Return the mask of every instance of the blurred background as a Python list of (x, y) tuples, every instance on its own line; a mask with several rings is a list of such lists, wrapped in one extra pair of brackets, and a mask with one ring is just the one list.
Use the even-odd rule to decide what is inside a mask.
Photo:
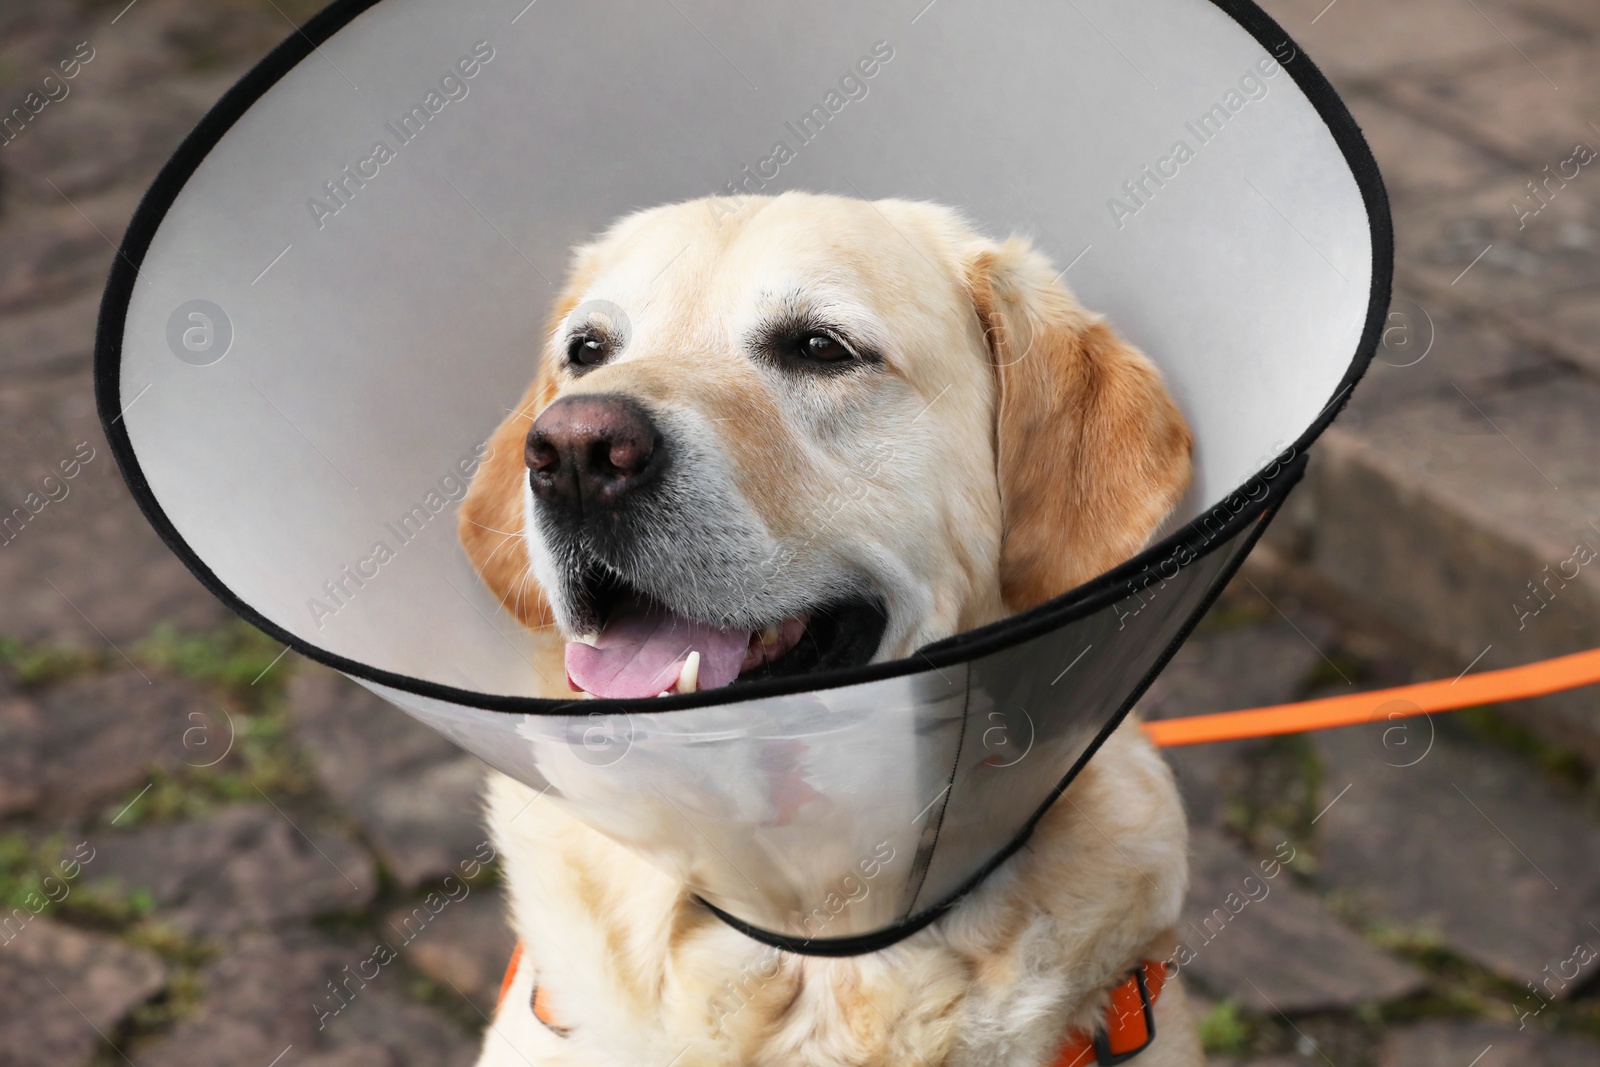
[[(470, 1063), (511, 946), (478, 814), (479, 764), (361, 690), (231, 619), (157, 540), (123, 487), (93, 414), (90, 363), (99, 294), (127, 220), (164, 159), (231, 83), (321, 5), (309, 0), (0, 0), (0, 106), (24, 108), (0, 139), (0, 1066), (203, 1065), (393, 1067)], [(1265, 542), (1142, 704), (1152, 718), (1240, 708), (1501, 668), (1600, 644), (1600, 90), (1600, 5), (1591, 0), (1275, 0), (1265, 6), (1340, 89), (1379, 159), (1394, 207), (1398, 243), (1395, 299), (1379, 357)], [(1508, 706), (1364, 727), (1172, 752), (1194, 825), (1193, 884), (1183, 931), (1214, 1064), (1484, 1067), (1600, 1064), (1600, 691), (1582, 691)], [(1288, 860), (1275, 879), (1245, 882), (1264, 860)], [(381, 942), (395, 955), (371, 979), (373, 953)]]

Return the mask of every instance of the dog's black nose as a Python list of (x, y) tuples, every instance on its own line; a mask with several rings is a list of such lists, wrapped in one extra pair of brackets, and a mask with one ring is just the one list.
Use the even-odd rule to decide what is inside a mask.
[(602, 394), (566, 397), (551, 404), (535, 419), (526, 439), (525, 454), (532, 490), (542, 500), (557, 506), (578, 509), (612, 506), (652, 477), (660, 465), (664, 451), (660, 433), (641, 405), (623, 396)]

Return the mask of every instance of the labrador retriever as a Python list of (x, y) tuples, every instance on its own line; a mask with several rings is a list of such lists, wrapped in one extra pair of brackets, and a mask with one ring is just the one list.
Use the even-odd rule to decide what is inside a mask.
[[(533, 384), (499, 428), (459, 513), (459, 537), (485, 584), (527, 629), (554, 696), (647, 697), (906, 656), (922, 646), (1056, 597), (1130, 557), (1150, 540), (1189, 485), (1191, 434), (1153, 364), (1061, 285), (1062, 273), (1024, 239), (992, 240), (942, 205), (788, 192), (777, 197), (713, 198), (640, 210), (579, 249), (550, 317)], [(496, 774), (488, 787), (489, 820), (503, 861), (519, 951), (479, 1065), (1032, 1066), (1114, 1061), (1132, 1024), (1139, 1067), (1199, 1067), (1205, 1061), (1179, 985), (1152, 963), (1169, 952), (1187, 877), (1185, 819), (1169, 770), (1131, 722), (1112, 735), (1016, 854), (936, 922), (893, 946), (860, 957), (822, 958), (774, 951), (718, 921), (684, 886), (519, 783)], [(1154, 1036), (1144, 1033), (1138, 989), (1153, 997)]]

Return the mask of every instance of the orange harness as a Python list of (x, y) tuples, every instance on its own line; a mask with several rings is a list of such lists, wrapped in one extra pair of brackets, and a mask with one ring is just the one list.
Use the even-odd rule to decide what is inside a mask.
[[(531, 998), (531, 1007), (536, 1018), (545, 1026), (560, 1036), (567, 1036), (570, 1030), (556, 1022), (543, 986), (536, 983)], [(524, 944), (519, 940), (514, 948), (501, 984), (496, 1007), (497, 1014), (503, 1005), (515, 980), (516, 972), (524, 952)]]
[[(1087, 1067), (1092, 1064), (1108, 1067), (1126, 1062), (1147, 1048), (1156, 1035), (1153, 1011), (1166, 977), (1164, 963), (1151, 959), (1133, 970), (1111, 990), (1102, 1025), (1092, 1033), (1077, 1029), (1071, 1029), (1051, 1067)], [(531, 998), (531, 1007), (536, 1018), (554, 1033), (564, 1038), (571, 1030), (557, 1022), (541, 986), (536, 982)], [(523, 944), (519, 941), (514, 949), (502, 982), (496, 1011), (503, 1006), (512, 986), (523, 955)]]
[(1091, 1034), (1077, 1028), (1069, 1030), (1062, 1047), (1051, 1067), (1085, 1067), (1092, 1063), (1104, 1067), (1125, 1062), (1146, 1049), (1156, 1036), (1153, 1009), (1166, 978), (1165, 965), (1162, 961), (1149, 960), (1133, 970), (1119, 984), (1112, 988), (1101, 1026)]

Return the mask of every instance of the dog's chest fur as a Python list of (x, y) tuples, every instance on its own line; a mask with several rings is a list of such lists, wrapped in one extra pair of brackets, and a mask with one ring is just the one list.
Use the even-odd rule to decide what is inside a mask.
[[(1178, 917), (1186, 876), (1184, 818), (1168, 769), (1130, 723), (1111, 738), (1038, 827), (1033, 840), (955, 909), (929, 928), (886, 950), (859, 957), (827, 959), (777, 952), (728, 928), (694, 901), (684, 887), (518, 783), (496, 775), (489, 789), (490, 820), (505, 862), (515, 929), (526, 945), (525, 961), (491, 1031), (480, 1066), (531, 1063), (862, 1067), (895, 1064), (1004, 1067), (1047, 1064), (1070, 1026), (1093, 1026), (1103, 1008), (1103, 993), (1134, 961), (1154, 952)], [(534, 1019), (529, 1003), (535, 981), (569, 1036), (558, 1036)], [(1150, 1051), (1140, 1067), (1204, 1062)], [(1194, 1039), (1168, 1025), (1160, 1043), (1176, 1050)], [(1173, 1002), (1158, 1013), (1185, 1022)]]

